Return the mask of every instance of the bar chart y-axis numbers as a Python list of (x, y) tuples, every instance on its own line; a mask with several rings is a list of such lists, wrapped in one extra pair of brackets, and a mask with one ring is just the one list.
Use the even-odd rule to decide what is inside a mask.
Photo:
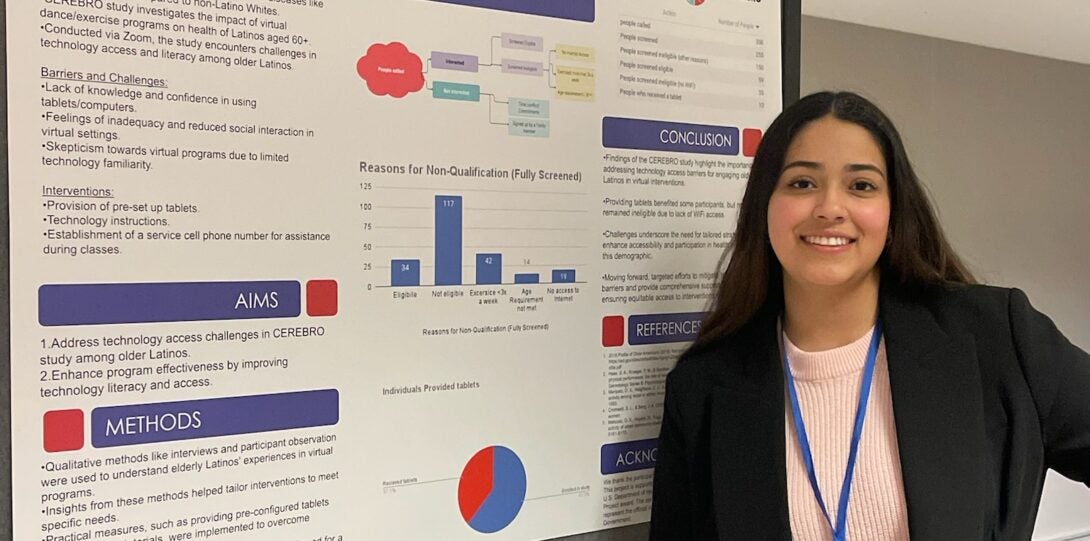
[[(374, 263), (372, 259), (374, 251), (374, 244), (370, 234), (374, 229), (373, 221), (375, 205), (372, 199), (374, 191), (374, 186), (372, 182), (367, 181), (357, 183), (361, 194), (358, 206), (362, 218), (360, 227), (364, 241), (360, 244), (359, 248), (363, 256), (361, 267), (367, 277), (374, 271)], [(373, 291), (376, 284), (368, 278), (365, 283), (365, 291)]]

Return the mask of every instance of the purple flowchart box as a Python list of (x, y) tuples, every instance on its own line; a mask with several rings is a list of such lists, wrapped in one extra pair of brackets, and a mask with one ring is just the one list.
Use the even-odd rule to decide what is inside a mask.
[(508, 49), (519, 49), (531, 51), (543, 51), (543, 38), (539, 36), (533, 36), (509, 33), (503, 33), (501, 36), (501, 46)]
[(542, 62), (535, 62), (506, 59), (501, 60), (501, 69), (503, 73), (508, 74), (538, 76), (542, 76), (544, 72), (544, 68)]
[(468, 72), (479, 72), (479, 62), (477, 56), (435, 51), (430, 56), (432, 68)]

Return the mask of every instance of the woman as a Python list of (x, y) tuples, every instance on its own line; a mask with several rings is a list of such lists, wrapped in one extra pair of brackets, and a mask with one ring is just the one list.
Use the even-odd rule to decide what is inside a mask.
[(1082, 483), (1090, 483), (1090, 357), (1065, 339), (1049, 319), (1032, 308), (1023, 292), (977, 285), (945, 239), (892, 123), (870, 102), (852, 93), (822, 93), (808, 96), (785, 110), (769, 128), (755, 157), (731, 250), (713, 307), (698, 338), (667, 378), (664, 414), (658, 449), (651, 526), (651, 540), (851, 539), (856, 540), (1023, 540), (1031, 537), (1046, 467)]

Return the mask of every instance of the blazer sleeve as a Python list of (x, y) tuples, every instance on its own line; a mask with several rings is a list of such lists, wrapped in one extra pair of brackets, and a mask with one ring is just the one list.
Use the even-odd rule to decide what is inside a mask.
[(667, 378), (662, 423), (658, 443), (653, 484), (653, 497), (649, 541), (665, 541), (685, 539), (693, 539), (691, 508), (691, 489), (682, 424), (679, 417), (678, 396), (676, 385), (672, 381), (674, 374), (670, 374)]
[(1043, 432), (1046, 465), (1068, 478), (1090, 486), (1090, 356), (1067, 340), (1048, 317), (1033, 309), (1023, 291), (1012, 289), (1009, 298), (1009, 314), (1012, 333), (1018, 357), (1035, 401)]

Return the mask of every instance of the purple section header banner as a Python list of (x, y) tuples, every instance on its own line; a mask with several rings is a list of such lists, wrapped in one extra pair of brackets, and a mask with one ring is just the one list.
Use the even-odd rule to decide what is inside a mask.
[(595, 22), (595, 0), (432, 0), (437, 2), (535, 15), (586, 22)]
[(334, 425), (339, 421), (339, 392), (334, 389), (146, 404), (141, 404), (95, 408), (91, 413), (92, 447), (101, 448), (265, 432)]
[(699, 332), (705, 313), (700, 311), (691, 313), (677, 313), (633, 315), (628, 318), (628, 340), (630, 345), (638, 345), (683, 342), (694, 340)]
[(613, 117), (604, 117), (602, 124), (602, 145), (607, 148), (647, 150), (726, 155), (738, 155), (740, 146), (739, 141), (739, 128), (733, 127), (692, 124)]
[(607, 475), (652, 468), (656, 465), (657, 453), (657, 439), (648, 439), (635, 441), (621, 442), (603, 445), (601, 449), (601, 475)]
[(54, 326), (249, 319), (296, 317), (300, 315), (301, 294), (299, 281), (257, 281), (249, 282), (116, 283), (112, 284), (73, 284), (41, 285), (38, 291), (38, 318), (41, 326)]

